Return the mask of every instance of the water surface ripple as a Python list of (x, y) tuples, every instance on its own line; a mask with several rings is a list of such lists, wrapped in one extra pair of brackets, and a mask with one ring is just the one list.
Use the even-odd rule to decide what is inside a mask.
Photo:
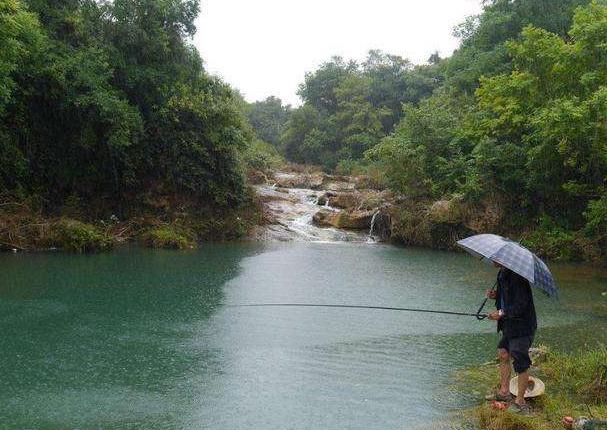
[[(127, 429), (313, 429), (431, 429), (450, 422), (452, 412), (479, 401), (473, 393), (454, 391), (451, 377), (456, 370), (486, 362), (493, 355), (497, 337), (492, 323), (474, 318), (372, 310), (311, 308), (233, 308), (225, 305), (268, 302), (325, 303), (412, 307), (474, 312), (495, 274), (494, 269), (466, 255), (377, 245), (291, 242), (282, 244), (212, 244), (191, 252), (172, 252), (127, 248), (111, 254), (85, 256), (61, 254), (0, 255), (0, 321), (4, 330), (0, 342), (0, 427), (11, 429)], [(540, 326), (537, 340), (567, 351), (607, 340), (607, 322), (604, 316), (607, 273), (587, 266), (562, 265), (553, 267), (561, 288), (560, 303), (535, 294)]]

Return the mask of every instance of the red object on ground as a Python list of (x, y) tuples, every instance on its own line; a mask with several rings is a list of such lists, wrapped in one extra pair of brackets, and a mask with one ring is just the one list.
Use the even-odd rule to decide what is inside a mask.
[(493, 400), (491, 403), (491, 407), (496, 410), (501, 410), (503, 411), (507, 409), (508, 408), (508, 404), (506, 402), (502, 402)]
[(572, 429), (573, 427), (574, 421), (573, 417), (569, 416), (565, 416), (564, 418), (563, 416), (562, 424), (563, 424), (565, 428)]

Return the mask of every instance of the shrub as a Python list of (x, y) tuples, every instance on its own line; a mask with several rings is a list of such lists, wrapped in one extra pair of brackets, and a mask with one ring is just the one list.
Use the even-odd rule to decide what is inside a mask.
[(149, 229), (143, 236), (143, 240), (147, 247), (162, 249), (192, 249), (195, 245), (195, 241), (191, 237), (192, 235), (187, 233), (181, 228), (172, 225), (168, 225)]
[(275, 147), (259, 139), (255, 139), (247, 146), (243, 153), (243, 160), (248, 171), (252, 170), (266, 172), (279, 167), (283, 163), (283, 159), (279, 154)]
[(542, 215), (539, 220), (537, 228), (527, 237), (521, 242), (533, 249), (533, 251), (542, 256), (551, 259), (569, 261), (581, 258), (581, 253), (577, 241), (577, 237), (575, 233), (562, 227), (556, 223), (548, 215)]
[(106, 234), (93, 225), (67, 218), (62, 218), (53, 227), (54, 232), (51, 234), (50, 245), (69, 251), (82, 252), (92, 252), (110, 250), (113, 246), (113, 240)]

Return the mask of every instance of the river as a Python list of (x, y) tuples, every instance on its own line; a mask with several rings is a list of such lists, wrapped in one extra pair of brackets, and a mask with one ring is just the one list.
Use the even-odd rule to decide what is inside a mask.
[[(367, 310), (300, 308), (234, 308), (226, 305), (259, 302), (303, 302), (403, 306), (474, 312), (495, 274), (494, 269), (467, 255), (365, 243), (288, 242), (212, 244), (187, 252), (153, 251), (130, 246), (109, 254), (81, 255), (54, 253), (0, 255), (0, 319), (3, 333), (0, 339), (0, 427), (14, 429), (317, 429), (420, 429), (449, 428), (453, 411), (478, 403), (478, 394), (454, 388), (451, 376), (459, 369), (483, 363), (492, 357), (497, 339), (493, 323), (464, 317)], [(558, 349), (570, 350), (607, 341), (607, 320), (597, 312), (607, 301), (607, 272), (587, 266), (552, 265), (562, 293), (559, 303), (535, 293), (540, 325), (537, 340)]]

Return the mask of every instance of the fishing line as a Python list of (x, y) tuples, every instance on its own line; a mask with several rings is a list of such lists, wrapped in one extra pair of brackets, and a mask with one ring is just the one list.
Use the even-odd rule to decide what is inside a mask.
[(352, 305), (334, 304), (315, 304), (293, 303), (254, 303), (252, 304), (245, 304), (227, 305), (227, 307), (310, 307), (333, 308), (365, 309), (399, 311), (426, 313), (451, 315), (462, 316), (473, 316), (480, 320), (487, 318), (488, 314), (474, 313), (469, 313), (449, 311), (436, 310), (417, 308), (407, 308), (397, 307), (375, 306)]

